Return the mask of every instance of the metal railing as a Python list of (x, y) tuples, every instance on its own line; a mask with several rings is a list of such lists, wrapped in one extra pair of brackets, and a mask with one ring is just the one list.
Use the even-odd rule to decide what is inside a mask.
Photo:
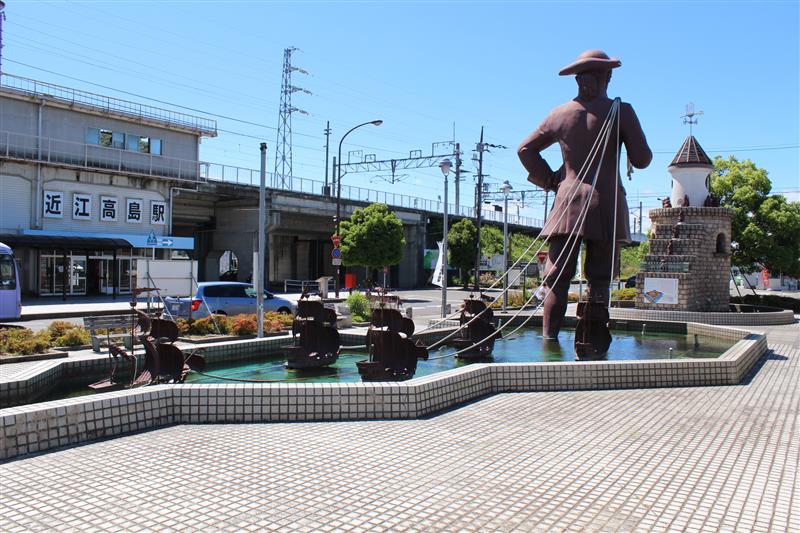
[(106, 96), (61, 86), (28, 78), (3, 73), (0, 77), (0, 84), (3, 92), (17, 92), (40, 99), (44, 99), (71, 105), (85, 106), (103, 112), (121, 115), (127, 118), (154, 120), (169, 125), (195, 130), (203, 134), (215, 136), (217, 132), (217, 124), (215, 120)]
[[(301, 280), (286, 279), (284, 282), (284, 292), (288, 293), (290, 287), (299, 287), (301, 292), (308, 288), (314, 289), (319, 287), (319, 283), (315, 280)], [(328, 290), (332, 291), (334, 287), (334, 282), (332, 276), (327, 281)]]
[[(443, 214), (444, 205), (442, 201), (343, 184), (341, 190), (341, 197), (347, 200), (376, 203), (384, 203), (391, 206)], [(257, 186), (260, 182), (260, 174), (258, 170), (221, 164), (202, 162), (201, 167), (201, 179), (231, 183), (242, 185)], [(333, 186), (329, 185), (330, 195), (326, 195), (324, 182), (296, 176), (287, 179), (283, 184), (277, 183), (274, 173), (268, 172), (266, 180), (272, 189), (283, 190), (308, 194), (333, 197)], [(508, 220), (510, 224), (534, 227), (541, 227), (543, 223), (541, 219), (513, 214), (508, 214)], [(474, 207), (453, 204), (448, 202), (448, 216), (476, 218)], [(482, 219), (503, 223), (503, 213), (492, 209), (482, 209)]]
[[(151, 177), (198, 181), (212, 181), (257, 187), (260, 182), (260, 170), (200, 161), (175, 158), (71, 141), (0, 131), (0, 157), (74, 166), (84, 168), (110, 170)], [(375, 203), (384, 203), (390, 206), (417, 210), (432, 213), (443, 213), (444, 205), (442, 201), (344, 184), (341, 189), (341, 197), (346, 200)], [(328, 191), (333, 192), (332, 186), (326, 190), (324, 182), (295, 176), (279, 184), (273, 172), (267, 172), (267, 181), (271, 189), (289, 191), (332, 198)], [(531, 227), (541, 227), (543, 223), (540, 219), (508, 213), (509, 224)], [(474, 207), (448, 203), (448, 216), (476, 218)], [(502, 212), (484, 208), (481, 215), (485, 220), (502, 223), (504, 218)]]
[(94, 169), (103, 169), (161, 178), (168, 178), (197, 181), (201, 176), (201, 163), (197, 161), (181, 159), (64, 140), (0, 131), (0, 156), (12, 159), (19, 159), (62, 164)]

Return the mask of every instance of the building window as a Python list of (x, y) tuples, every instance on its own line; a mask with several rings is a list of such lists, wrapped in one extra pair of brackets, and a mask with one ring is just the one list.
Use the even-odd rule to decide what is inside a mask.
[(138, 151), (139, 136), (130, 134), (126, 134), (126, 149), (133, 151)]
[(112, 146), (112, 133), (110, 130), (100, 129), (99, 132), (99, 146), (110, 147)]
[(143, 153), (147, 153), (155, 155), (162, 155), (162, 143), (161, 139), (153, 138), (131, 134), (127, 134), (99, 128), (86, 128), (85, 143), (89, 144)]
[(116, 132), (112, 132), (112, 147), (116, 149), (124, 149), (125, 145), (125, 134)]
[(85, 141), (87, 144), (91, 144), (95, 145), (99, 144), (100, 129), (96, 128), (87, 128), (86, 133)]

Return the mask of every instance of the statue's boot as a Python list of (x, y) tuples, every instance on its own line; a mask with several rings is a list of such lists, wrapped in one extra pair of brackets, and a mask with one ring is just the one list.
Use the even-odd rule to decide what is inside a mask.
[(543, 308), (543, 338), (553, 340), (557, 339), (562, 325), (564, 316), (567, 308), (567, 293), (547, 288)]
[(606, 303), (602, 301), (592, 300), (578, 303), (577, 313), (578, 321), (576, 326), (575, 341), (575, 351), (579, 360), (598, 360), (605, 359), (612, 339), (608, 328), (609, 315)]

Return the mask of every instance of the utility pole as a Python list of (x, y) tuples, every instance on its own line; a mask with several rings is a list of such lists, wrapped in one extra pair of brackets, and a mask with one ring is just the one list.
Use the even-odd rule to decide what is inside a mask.
[(331, 131), (330, 126), (330, 121), (327, 121), (326, 127), (324, 131), (326, 137), (325, 156), (325, 173), (323, 195), (330, 196), (330, 192), (328, 176), (329, 158), (329, 143)]
[(548, 213), (549, 195), (549, 191), (545, 190), (545, 197), (544, 218), (544, 222), (548, 221), (547, 220)]
[(476, 185), (476, 212), (477, 222), (476, 226), (477, 230), (477, 249), (475, 265), (474, 284), (474, 291), (480, 293), (479, 277), (481, 257), (481, 245), (480, 241), (482, 214), (482, 198), (483, 176), (482, 168), (483, 164), (483, 153), (485, 148), (484, 141), (484, 128), (482, 125), (479, 143), (476, 148), (479, 154), (478, 167), (478, 177)]
[(6, 4), (1, 0), (0, 1), (0, 77), (2, 74), (2, 59), (3, 37), (3, 23), (6, 18), (4, 10)]
[(460, 143), (455, 143), (455, 188), (454, 192), (455, 196), (454, 201), (455, 206), (454, 215), (460, 215), (460, 182), (461, 164), (462, 164), (460, 156)]
[(643, 233), (642, 224), (642, 203), (640, 200), (639, 205), (639, 233), (641, 234)]

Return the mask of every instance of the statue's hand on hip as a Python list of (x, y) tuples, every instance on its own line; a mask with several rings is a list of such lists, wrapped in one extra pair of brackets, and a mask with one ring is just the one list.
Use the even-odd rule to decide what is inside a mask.
[(558, 170), (554, 171), (548, 184), (547, 190), (557, 192), (558, 189), (561, 182), (565, 179), (566, 173), (564, 165), (560, 166)]

